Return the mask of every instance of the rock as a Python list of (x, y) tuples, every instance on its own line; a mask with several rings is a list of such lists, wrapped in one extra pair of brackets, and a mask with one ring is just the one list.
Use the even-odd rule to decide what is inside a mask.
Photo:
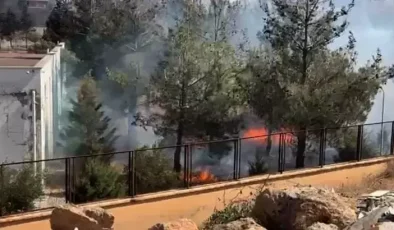
[(372, 228), (372, 230), (393, 230), (394, 228), (394, 223), (392, 222), (383, 222), (378, 225)]
[(192, 220), (188, 219), (178, 219), (180, 220), (164, 223), (159, 223), (148, 229), (150, 230), (198, 230), (198, 228), (197, 226)]
[(85, 209), (79, 208), (75, 206), (69, 205), (64, 205), (55, 208), (52, 212), (50, 219), (51, 230), (68, 230), (72, 229), (95, 230), (103, 230), (112, 229), (113, 219), (112, 215), (112, 222), (111, 226), (109, 225), (111, 217), (111, 215), (107, 213), (103, 210), (94, 208)]
[(356, 214), (344, 201), (341, 197), (332, 190), (317, 188), (309, 186), (298, 186), (282, 190), (274, 190), (266, 189), (257, 196), (252, 212), (253, 217), (257, 220), (264, 226), (269, 229), (284, 229), (303, 230), (317, 222), (322, 222), (336, 225), (341, 230), (356, 220)]
[(315, 223), (307, 228), (306, 230), (339, 230), (339, 229), (336, 225), (332, 224), (326, 224), (318, 222), (316, 223)]
[(103, 208), (97, 207), (90, 207), (88, 208), (83, 208), (83, 212), (89, 217), (93, 218), (94, 219), (98, 222), (98, 224), (104, 228), (111, 229), (114, 223), (114, 216), (105, 211)]
[(267, 229), (259, 225), (251, 218), (241, 218), (241, 219), (231, 222), (227, 224), (223, 224), (217, 225), (213, 227), (213, 230), (265, 230)]

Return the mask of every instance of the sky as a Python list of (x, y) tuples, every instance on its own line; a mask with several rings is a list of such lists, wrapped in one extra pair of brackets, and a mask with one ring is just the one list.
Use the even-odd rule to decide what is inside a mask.
[[(383, 58), (384, 64), (388, 66), (394, 64), (394, 0), (355, 0), (355, 5), (347, 19), (350, 24), (347, 31), (330, 46), (333, 48), (346, 45), (348, 41), (348, 31), (352, 31), (357, 41), (356, 45), (356, 49), (358, 53), (358, 66), (364, 65), (367, 61), (372, 59), (372, 55), (375, 55), (378, 48), (380, 48)], [(256, 42), (256, 34), (263, 26), (261, 10), (258, 5), (259, 0), (245, 0), (255, 7), (251, 7), (255, 12), (247, 15), (243, 15), (244, 19), (243, 25), (248, 28), (248, 36), (251, 42)], [(394, 82), (389, 80), (386, 85), (382, 87), (385, 93), (384, 120), (389, 121), (394, 120), (394, 107), (390, 107), (394, 102)], [(382, 93), (381, 89), (374, 99), (374, 105), (368, 116), (366, 123), (381, 122), (382, 102)], [(347, 5), (351, 0), (333, 0), (336, 7)]]
[[(359, 54), (359, 64), (364, 64), (375, 53), (377, 48), (380, 48), (383, 56), (384, 64), (389, 65), (394, 64), (394, 0), (356, 0), (354, 8), (349, 16), (348, 20), (350, 24), (348, 29), (353, 32), (357, 42), (356, 47)], [(394, 104), (394, 84), (392, 80), (389, 80), (383, 88), (385, 96), (384, 120), (389, 121), (394, 120), (394, 107), (390, 105)], [(375, 96), (374, 105), (367, 119), (367, 123), (377, 122), (381, 122), (382, 102), (382, 90)], [(347, 37), (344, 36), (336, 41), (334, 45), (344, 45), (347, 41)], [(346, 4), (346, 0), (335, 0), (336, 5)]]

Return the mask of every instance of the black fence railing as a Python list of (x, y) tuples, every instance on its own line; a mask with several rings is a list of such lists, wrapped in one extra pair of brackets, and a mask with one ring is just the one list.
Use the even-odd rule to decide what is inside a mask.
[[(366, 159), (394, 154), (394, 121), (386, 122), (333, 128), (329, 128), (291, 132), (280, 132), (269, 135), (247, 136), (230, 139), (207, 142), (189, 143), (177, 146), (170, 146), (109, 153), (97, 155), (77, 156), (44, 160), (7, 163), (0, 164), (0, 216), (27, 211), (47, 208), (66, 203), (81, 203), (106, 199), (124, 197), (133, 197), (143, 194), (175, 189), (186, 189), (194, 186), (222, 181), (235, 180), (249, 176), (278, 173), (299, 168), (310, 168), (343, 162), (359, 161)], [(182, 167), (175, 172), (174, 165), (179, 160)], [(298, 137), (304, 137), (305, 142), (299, 142)], [(297, 154), (299, 158), (297, 163)]]

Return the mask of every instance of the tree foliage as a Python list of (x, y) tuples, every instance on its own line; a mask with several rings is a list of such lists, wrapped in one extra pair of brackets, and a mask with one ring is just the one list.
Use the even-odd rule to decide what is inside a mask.
[(92, 155), (111, 152), (114, 150), (113, 145), (117, 138), (115, 135), (116, 129), (110, 127), (110, 123), (111, 119), (109, 117), (105, 116), (102, 110), (102, 106), (98, 101), (98, 90), (96, 86), (96, 83), (93, 78), (88, 76), (81, 81), (77, 96), (77, 100), (71, 100), (73, 108), (69, 113), (69, 125), (66, 127), (62, 136), (64, 143), (65, 150), (67, 155)]
[(0, 211), (3, 215), (8, 214), (12, 214), (20, 212), (29, 211), (34, 208), (34, 201), (40, 198), (44, 195), (43, 190), (42, 183), (43, 175), (39, 174), (35, 174), (32, 167), (23, 165), (21, 169), (15, 170), (5, 166), (2, 167), (2, 174), (0, 178), (0, 194), (2, 194), (0, 197)]
[[(202, 26), (205, 15), (203, 6), (192, 2), (186, 2), (185, 11), (175, 30), (169, 36), (167, 57), (152, 77), (152, 104), (162, 109), (165, 113), (156, 113), (151, 116), (151, 120), (156, 123), (157, 132), (163, 135), (175, 135), (178, 147), (183, 143), (185, 138), (212, 139), (237, 130), (236, 117), (236, 99), (232, 89), (232, 81), (239, 65), (236, 58), (234, 49), (225, 41), (204, 39), (205, 30)], [(174, 167), (176, 171), (180, 171), (180, 147), (175, 150)]]
[[(364, 121), (372, 105), (371, 100), (376, 93), (380, 84), (381, 68), (380, 70), (381, 57), (379, 53), (373, 62), (362, 68), (356, 69), (355, 65), (356, 57), (354, 50), (355, 40), (350, 32), (348, 47), (329, 51), (328, 46), (346, 30), (348, 22), (342, 18), (347, 16), (354, 4), (353, 0), (349, 5), (338, 10), (331, 1), (321, 0), (308, 0), (286, 1), (273, 0), (263, 6), (267, 15), (265, 19), (266, 24), (259, 37), (274, 50), (275, 58), (273, 84), (277, 86), (273, 94), (277, 96), (284, 95), (285, 103), (281, 103), (274, 107), (279, 111), (286, 110), (281, 119), (283, 128), (294, 130), (305, 130), (309, 128), (324, 127), (333, 125), (338, 126)], [(296, 167), (303, 167), (306, 147), (306, 132), (297, 132)], [(264, 111), (261, 115), (267, 115)]]

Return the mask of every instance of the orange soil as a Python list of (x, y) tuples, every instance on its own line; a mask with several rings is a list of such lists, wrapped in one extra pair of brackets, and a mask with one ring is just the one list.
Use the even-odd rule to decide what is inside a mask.
[[(198, 224), (200, 224), (211, 215), (215, 207), (222, 208), (224, 204), (223, 200), (229, 201), (240, 198), (245, 198), (255, 191), (259, 186), (248, 186), (238, 188), (212, 192), (190, 196), (165, 200), (154, 202), (120, 207), (109, 209), (109, 212), (115, 216), (115, 224), (114, 228), (117, 230), (127, 230), (131, 229), (135, 230), (146, 229), (158, 222), (164, 222), (174, 220), (181, 218), (190, 218)], [(298, 178), (284, 181), (276, 181), (268, 186), (272, 187), (280, 188), (299, 184), (317, 185), (340, 188), (345, 184), (361, 184), (365, 177), (369, 175), (376, 175), (382, 173), (386, 168), (386, 163), (381, 163), (362, 167), (348, 169), (344, 169), (337, 171), (328, 172), (324, 174), (299, 177)], [(2, 227), (2, 230), (22, 230), (31, 229), (50, 230), (49, 220), (43, 220), (34, 222), (6, 227)]]

